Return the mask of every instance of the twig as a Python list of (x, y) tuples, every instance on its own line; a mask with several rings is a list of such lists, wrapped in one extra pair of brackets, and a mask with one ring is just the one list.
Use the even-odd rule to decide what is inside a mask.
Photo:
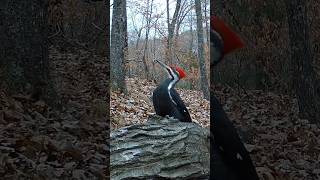
[(105, 31), (104, 30), (96, 25), (92, 22), (92, 25), (96, 28), (101, 31)]
[(57, 35), (61, 32), (59, 28), (59, 32), (58, 30), (55, 34), (49, 36), (48, 38), (51, 38)]

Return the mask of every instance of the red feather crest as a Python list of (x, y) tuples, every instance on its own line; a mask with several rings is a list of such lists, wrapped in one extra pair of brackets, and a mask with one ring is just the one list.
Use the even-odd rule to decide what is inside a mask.
[(181, 68), (177, 66), (170, 66), (177, 71), (179, 75), (180, 80), (181, 79), (185, 77), (186, 77), (186, 75), (185, 71)]
[(211, 22), (211, 28), (218, 32), (222, 38), (224, 43), (223, 54), (226, 54), (237, 49), (244, 47), (245, 45), (244, 43), (239, 36), (228, 27), (222, 20), (215, 16), (214, 16), (210, 18)]

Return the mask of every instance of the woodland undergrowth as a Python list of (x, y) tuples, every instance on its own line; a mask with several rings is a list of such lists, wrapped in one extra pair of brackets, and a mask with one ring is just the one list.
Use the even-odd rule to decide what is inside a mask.
[[(218, 84), (214, 87), (216, 95), (224, 106), (226, 112), (237, 128), (248, 150), (249, 150), (258, 172), (262, 180), (271, 180), (275, 179), (284, 180), (309, 180), (320, 179), (320, 156), (318, 152), (320, 151), (320, 130), (316, 125), (308, 123), (308, 120), (299, 118), (297, 100), (289, 96), (256, 90), (240, 91), (236, 89)], [(111, 92), (111, 128), (116, 129), (128, 125), (140, 123), (144, 123), (150, 115), (155, 113), (152, 104), (151, 95), (156, 86), (153, 82), (136, 78), (127, 78), (128, 96), (115, 92)], [(200, 91), (192, 90), (188, 90), (176, 88), (190, 112), (193, 121), (204, 127), (210, 127), (210, 103), (204, 99)]]

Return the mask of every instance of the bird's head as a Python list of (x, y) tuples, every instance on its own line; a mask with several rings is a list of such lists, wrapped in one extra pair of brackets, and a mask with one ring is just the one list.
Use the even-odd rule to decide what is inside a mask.
[(179, 80), (185, 77), (186, 77), (186, 75), (185, 71), (181, 68), (175, 65), (171, 65), (169, 66), (158, 60), (154, 60), (157, 62), (166, 70), (170, 78)]
[(181, 68), (177, 66), (173, 65), (170, 66), (170, 67), (173, 71), (178, 77), (180, 79), (184, 79), (182, 78), (186, 77), (186, 75), (185, 71)]
[(211, 23), (210, 40), (211, 61), (212, 64), (215, 65), (219, 63), (225, 55), (237, 49), (244, 47), (245, 45), (244, 43), (238, 35), (234, 32), (219, 18), (215, 16), (214, 16), (210, 18)]

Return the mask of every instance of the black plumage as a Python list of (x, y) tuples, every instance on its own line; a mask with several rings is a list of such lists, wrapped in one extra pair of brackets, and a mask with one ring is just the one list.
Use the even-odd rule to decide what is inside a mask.
[[(172, 81), (172, 79), (168, 78), (163, 82), (154, 90), (152, 98), (154, 107), (156, 114), (164, 117), (167, 115), (171, 117), (173, 117), (183, 122), (192, 122), (190, 115), (184, 103), (180, 97), (178, 93), (174, 88), (174, 85), (169, 91), (168, 89), (169, 85)], [(170, 97), (171, 94), (172, 100)]]
[[(214, 95), (211, 91), (210, 98), (210, 104), (211, 108), (210, 115), (210, 128), (212, 137), (211, 140), (211, 154), (210, 158), (211, 164), (211, 168), (210, 179), (217, 180), (258, 180), (259, 178), (249, 154), (239, 136), (235, 127), (228, 117), (218, 99)], [(212, 68), (220, 62), (226, 54), (236, 49), (244, 47), (244, 44), (240, 38), (220, 19), (216, 17), (211, 17), (211, 31), (210, 35), (211, 45), (210, 47), (211, 55), (210, 63)]]
[(212, 163), (213, 179), (218, 180), (218, 179), (233, 180), (257, 180), (259, 179), (249, 154), (239, 136), (236, 129), (231, 121), (227, 116), (220, 103), (217, 98), (213, 95), (211, 95), (210, 99), (212, 107), (211, 110), (211, 128), (213, 135), (214, 139), (211, 144), (212, 155)]

